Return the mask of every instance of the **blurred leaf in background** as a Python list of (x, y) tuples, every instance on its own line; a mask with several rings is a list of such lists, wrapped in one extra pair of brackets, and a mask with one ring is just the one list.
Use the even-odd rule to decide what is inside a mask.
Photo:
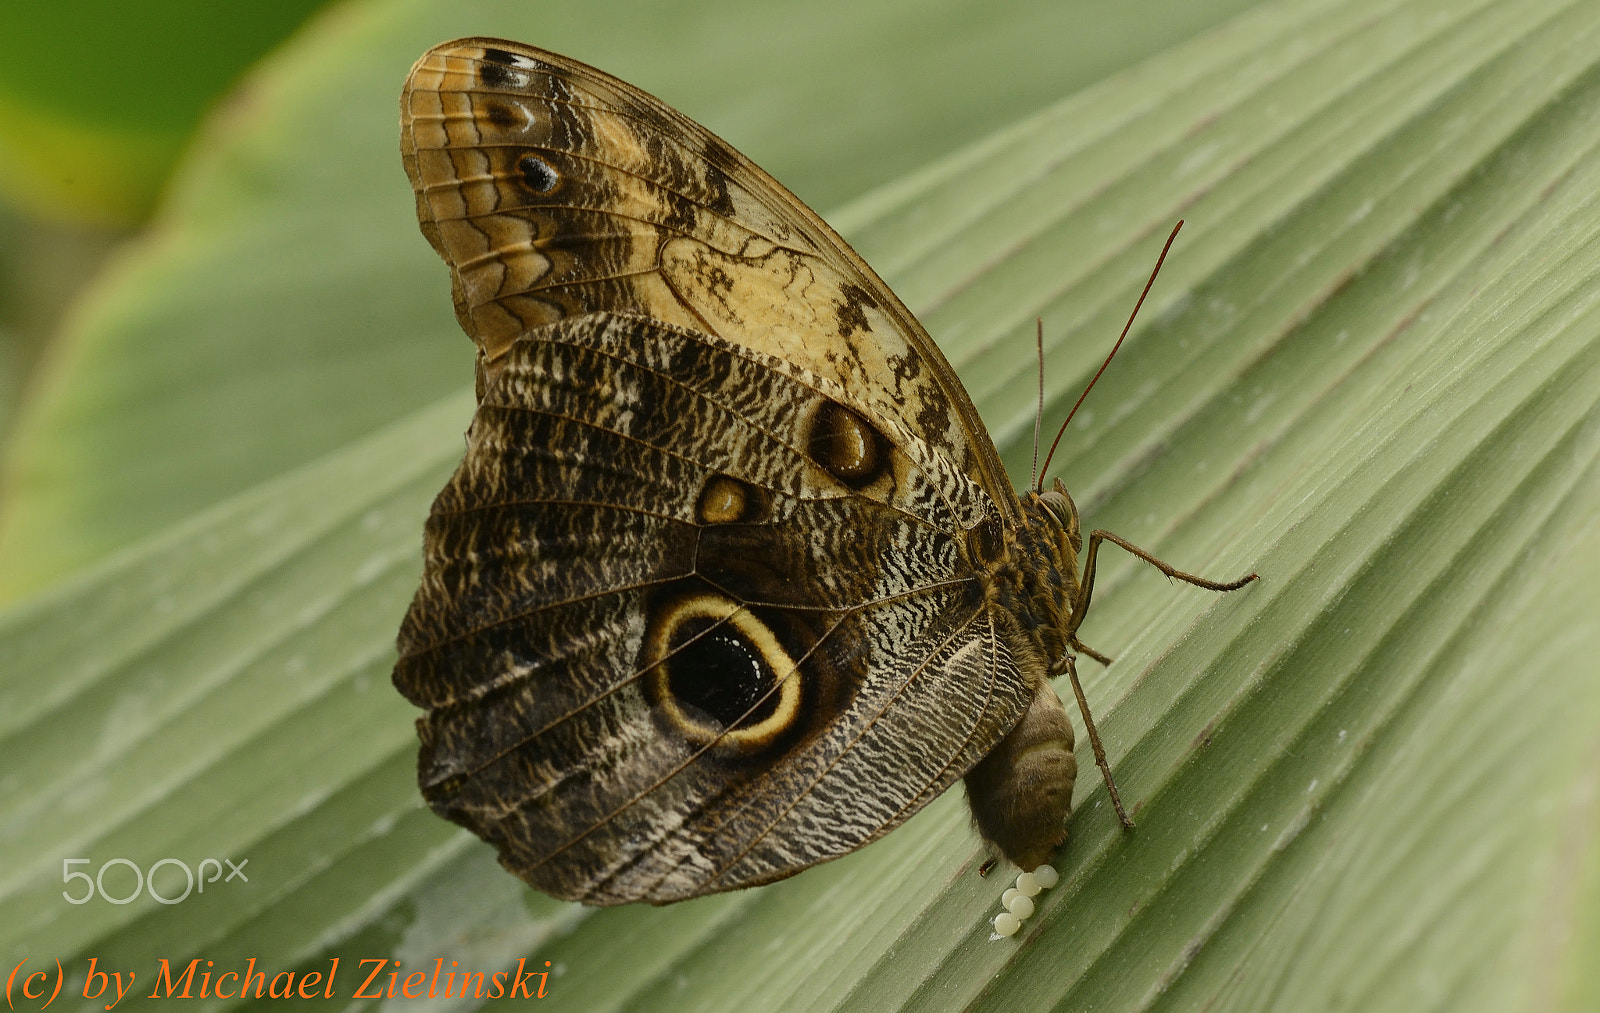
[(128, 232), (124, 230), (28, 216), (0, 200), (0, 462), (28, 379), (66, 309)]
[(48, 3), (12, 3), (0, 6), (0, 37), (7, 42), (7, 56), (0, 64), (0, 458), (30, 377), (69, 304), (91, 280), (111, 252), (146, 221), (202, 117), (249, 67), (327, 0), (240, 0), (223, 4), (198, 0), (62, 0)]
[(30, 214), (130, 226), (145, 221), (200, 118), (248, 66), (283, 39), (326, 0), (158, 0), (145, 4), (122, 0), (55, 0), (49, 3), (13, 3), (0, 7), (0, 36), (6, 39), (7, 58), (0, 62), (0, 193)]

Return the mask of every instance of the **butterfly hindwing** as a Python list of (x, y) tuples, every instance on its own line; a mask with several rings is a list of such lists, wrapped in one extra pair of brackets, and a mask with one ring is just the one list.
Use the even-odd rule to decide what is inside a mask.
[(484, 390), (463, 464), (436, 501), (427, 529), (425, 579), (403, 627), (396, 686), (430, 713), (422, 720), (421, 780), (430, 805), (496, 844), (507, 866), (546, 892), (591, 903), (660, 902), (769, 881), (852, 850), (892, 828), (960, 777), (1004, 736), (1034, 695), (1008, 655), (1006, 632), (984, 598), (967, 529), (998, 517), (984, 493), (944, 457), (892, 421), (867, 422), (869, 409), (833, 380), (745, 345), (638, 316), (601, 313), (539, 326), (511, 343)]

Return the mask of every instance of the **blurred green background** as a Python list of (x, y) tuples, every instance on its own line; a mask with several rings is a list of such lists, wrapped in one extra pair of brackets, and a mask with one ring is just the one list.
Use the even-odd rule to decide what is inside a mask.
[[(249, 69), (326, 6), (319, 33), (333, 37), (355, 24), (433, 25), (402, 45), (416, 50), (447, 35), (539, 24), (539, 44), (587, 58), (690, 108), (823, 212), (1253, 5), (1255, 0), (1193, 4), (942, 0), (869, 4), (828, 0), (797, 9), (719, 1), (666, 5), (620, 0), (581, 6), (489, 0), (436, 4), (406, 0), (245, 0), (241, 2), (72, 0), (0, 7), (0, 36), (12, 43), (0, 74), (0, 602), (44, 586), (133, 540), (381, 426), (451, 389), (453, 343), (392, 352), (384, 363), (350, 360), (355, 328), (327, 306), (285, 305), (266, 291), (259, 306), (228, 304), (206, 319), (203, 297), (255, 276), (268, 290), (287, 265), (310, 263), (349, 237), (316, 234), (319, 200), (352, 223), (356, 204), (403, 227), (406, 202), (397, 167), (382, 179), (353, 178), (349, 167), (396, 143), (388, 120), (341, 123), (341, 96), (261, 95)], [(312, 117), (327, 134), (272, 134), (284, 104)], [(95, 285), (112, 256), (139, 266), (166, 260), (168, 267)], [(364, 75), (376, 89), (397, 91), (405, 61), (393, 58)], [(410, 321), (438, 293), (395, 293), (393, 320)], [(327, 299), (339, 299), (350, 278), (328, 279)], [(333, 69), (307, 67), (305, 92)], [(284, 425), (285, 393), (302, 397)], [(134, 290), (155, 293), (140, 307), (128, 306)], [(401, 249), (394, 257), (422, 259), (424, 251)]]
[(129, 226), (144, 220), (201, 117), (253, 62), (289, 34), (326, 0), (244, 0), (222, 4), (200, 0), (160, 0), (151, 4), (101, 0), (62, 0), (46, 4), (13, 3), (0, 8), (0, 32), (7, 41), (7, 58), (0, 65), (0, 179), (8, 198), (25, 212), (74, 220)]
[(0, 449), (4, 446), (30, 374), (71, 300), (93, 277), (107, 255), (148, 221), (172, 172), (202, 120), (254, 62), (288, 36), (327, 0), (241, 0), (224, 4), (195, 0), (132, 3), (125, 0), (63, 0), (51, 3), (0, 4), (0, 38), (7, 39), (7, 56), (0, 64)]

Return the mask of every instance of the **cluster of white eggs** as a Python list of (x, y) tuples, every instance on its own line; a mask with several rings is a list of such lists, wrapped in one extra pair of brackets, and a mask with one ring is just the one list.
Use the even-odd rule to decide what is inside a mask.
[(990, 939), (997, 939), (1012, 936), (1018, 932), (1023, 921), (1034, 913), (1035, 903), (1033, 899), (1042, 890), (1055, 886), (1059, 879), (1057, 871), (1049, 865), (1042, 865), (1031, 872), (1022, 872), (1017, 878), (1015, 886), (1005, 890), (1001, 897), (1001, 903), (1005, 909), (991, 920), (994, 932)]

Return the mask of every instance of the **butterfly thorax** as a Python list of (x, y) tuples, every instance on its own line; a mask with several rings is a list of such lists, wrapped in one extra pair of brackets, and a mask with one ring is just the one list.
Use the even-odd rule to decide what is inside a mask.
[(1072, 603), (1078, 591), (1077, 554), (1080, 547), (1076, 513), (1061, 489), (1043, 493), (1027, 492), (1022, 499), (1022, 522), (1007, 532), (1005, 558), (994, 570), (996, 602), (1018, 621), (1047, 666), (1052, 666), (1064, 656), (1075, 625), (1072, 621)]

